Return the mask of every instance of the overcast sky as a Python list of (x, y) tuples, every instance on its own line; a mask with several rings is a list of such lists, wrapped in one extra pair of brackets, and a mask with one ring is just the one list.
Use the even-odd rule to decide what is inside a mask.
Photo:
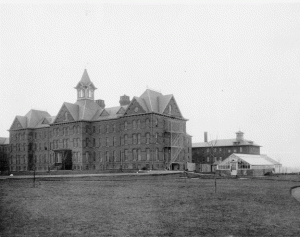
[(253, 1), (240, 4), (232, 0), (220, 5), (218, 0), (212, 3), (201, 1), (178, 1), (75, 1), (75, 4), (27, 4), (6, 4), (2, 1), (0, 8), (0, 76), (1, 80), (0, 93), (0, 137), (9, 137), (8, 131), (16, 115), (24, 115), (31, 109), (47, 110), (52, 116), (57, 114), (63, 102), (76, 102), (76, 92), (74, 88), (80, 79), (85, 68), (97, 89), (95, 93), (95, 99), (104, 99), (107, 107), (118, 106), (120, 95), (140, 96), (148, 87), (160, 91), (164, 94), (173, 94), (184, 117), (188, 118), (187, 131), (193, 138), (193, 142), (202, 142), (204, 130), (208, 132), (211, 139), (224, 139), (235, 138), (237, 130), (245, 132), (244, 137), (262, 146), (261, 153), (266, 154), (287, 166), (300, 166), (299, 144), (300, 138), (300, 14), (300, 4), (289, 2)]

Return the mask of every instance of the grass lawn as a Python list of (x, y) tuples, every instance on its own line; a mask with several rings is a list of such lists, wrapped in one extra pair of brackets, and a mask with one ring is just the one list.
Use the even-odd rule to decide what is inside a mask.
[(300, 205), (289, 193), (290, 187), (300, 184), (299, 182), (252, 179), (217, 179), (217, 193), (215, 194), (213, 179), (181, 179), (177, 174), (167, 176), (136, 176), (114, 177), (101, 177), (58, 179), (40, 179), (34, 189), (32, 180), (0, 180), (0, 236), (300, 236)]

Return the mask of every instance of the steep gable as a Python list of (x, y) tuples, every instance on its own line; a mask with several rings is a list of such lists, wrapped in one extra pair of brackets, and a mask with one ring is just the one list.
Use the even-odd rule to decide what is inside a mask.
[(64, 103), (61, 108), (58, 114), (57, 115), (55, 120), (54, 123), (69, 122), (75, 121), (74, 117), (73, 116), (69, 110), (65, 103)]
[(27, 127), (30, 128), (35, 128), (39, 122), (40, 122), (42, 118), (48, 117), (52, 116), (47, 112), (46, 111), (34, 110), (33, 109), (29, 111), (25, 116), (27, 119)]
[(26, 128), (26, 117), (20, 116), (16, 116), (10, 128), (10, 130), (15, 130), (19, 129)]
[(158, 92), (148, 89), (147, 89), (139, 98), (144, 100), (145, 103), (150, 112), (155, 112), (159, 113), (159, 103), (158, 98), (161, 96), (163, 96), (162, 93)]
[(104, 109), (100, 115), (101, 116), (108, 116), (110, 114)]
[(182, 115), (176, 102), (174, 97), (172, 95), (172, 97), (166, 107), (163, 112), (163, 114), (169, 115), (177, 117), (182, 118)]
[(139, 104), (138, 98), (134, 97), (131, 102), (128, 106), (124, 114), (125, 115), (130, 115), (146, 113), (147, 112), (143, 107), (141, 104), (140, 102)]
[[(118, 111), (117, 114), (124, 114), (126, 110), (125, 108), (127, 108), (127, 106), (122, 106), (120, 108)], [(124, 107), (126, 107), (124, 108)]]

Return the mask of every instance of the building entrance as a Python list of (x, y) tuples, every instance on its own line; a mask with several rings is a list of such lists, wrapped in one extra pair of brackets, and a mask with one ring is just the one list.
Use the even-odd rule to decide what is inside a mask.
[(64, 149), (62, 150), (55, 150), (55, 166), (62, 170), (72, 170), (72, 154), (71, 150)]

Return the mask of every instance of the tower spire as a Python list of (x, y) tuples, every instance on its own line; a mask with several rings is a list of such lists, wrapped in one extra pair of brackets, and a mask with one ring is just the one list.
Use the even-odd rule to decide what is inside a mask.
[(85, 99), (94, 100), (94, 91), (97, 89), (92, 82), (89, 77), (88, 72), (87, 74), (87, 69), (85, 69), (81, 78), (81, 80), (80, 80), (75, 88), (76, 90), (77, 88), (77, 100), (81, 100)]

